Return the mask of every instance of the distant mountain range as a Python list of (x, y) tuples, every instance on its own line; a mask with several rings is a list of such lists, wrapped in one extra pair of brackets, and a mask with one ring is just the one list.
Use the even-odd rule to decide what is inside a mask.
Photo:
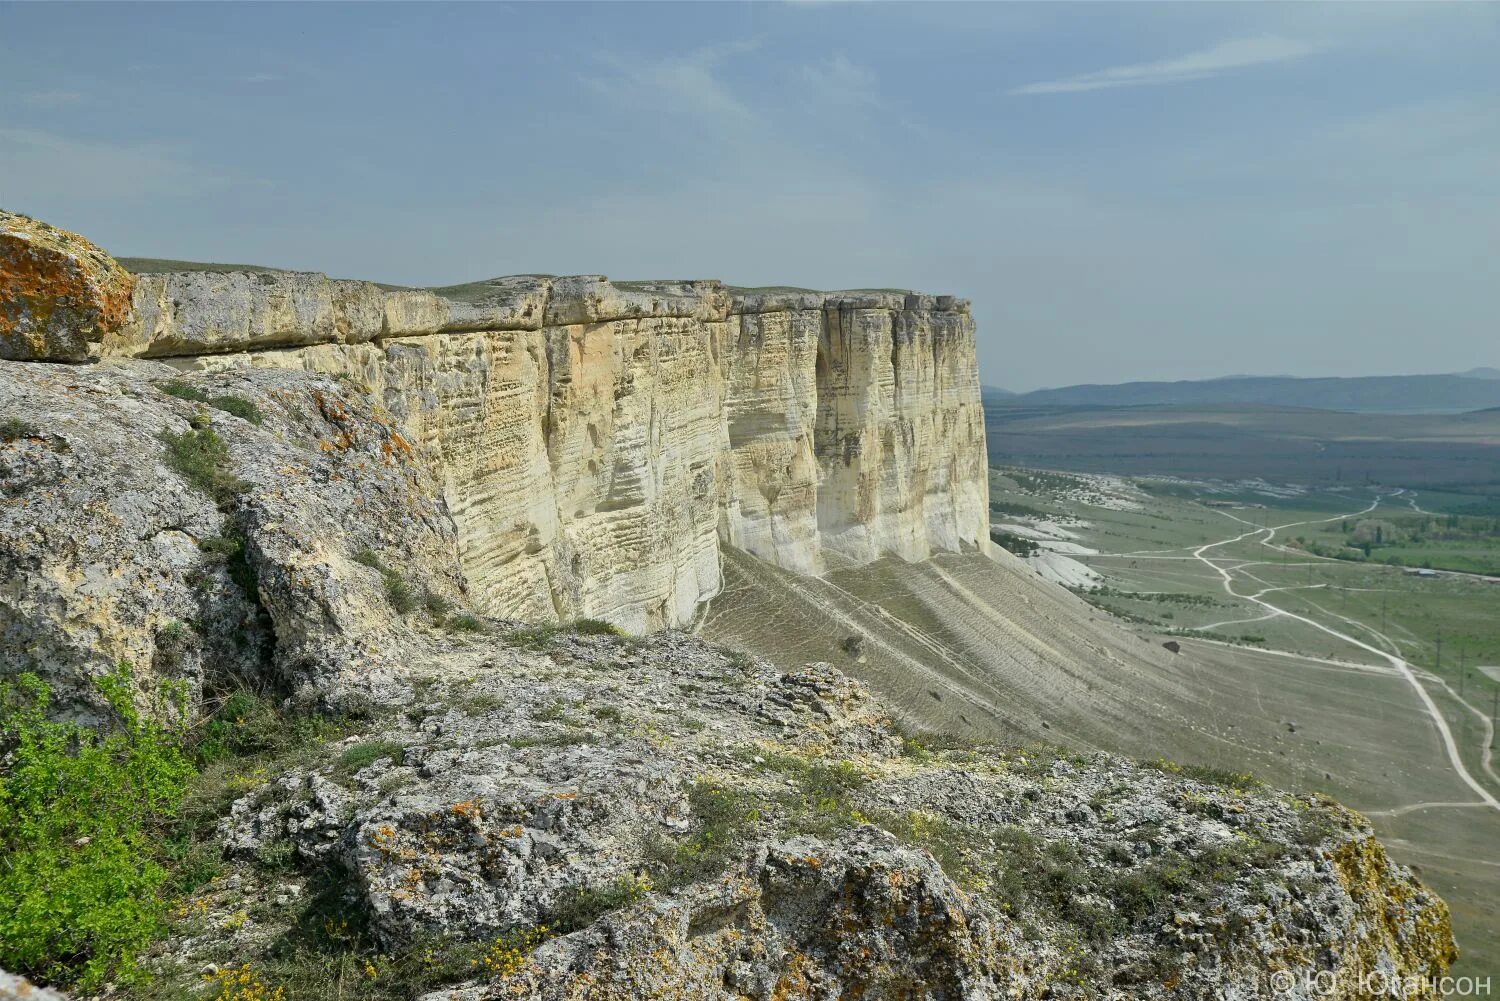
[(1008, 405), (1073, 406), (1184, 406), (1257, 405), (1375, 413), (1454, 413), (1500, 407), (1500, 368), (1478, 368), (1459, 374), (1313, 378), (1238, 376), (1204, 380), (1167, 382), (1133, 382), (1114, 385), (1080, 385), (1015, 394), (985, 386), (985, 398)]

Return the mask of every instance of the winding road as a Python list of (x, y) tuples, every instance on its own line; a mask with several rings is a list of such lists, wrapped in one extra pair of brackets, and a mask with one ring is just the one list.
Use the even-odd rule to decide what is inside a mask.
[[(1303, 623), (1384, 660), (1411, 685), (1437, 730), (1454, 773), (1480, 798), (1475, 802), (1460, 804), (1440, 804), (1446, 806), (1485, 806), (1500, 812), (1500, 801), (1471, 774), (1463, 761), (1450, 726), (1430, 694), (1417, 677), (1408, 661), (1391, 651), (1399, 648), (1387, 636), (1371, 627), (1360, 625), (1392, 650), (1382, 649), (1318, 620), (1278, 606), (1266, 599), (1265, 595), (1290, 588), (1265, 588), (1253, 593), (1241, 593), (1235, 590), (1235, 572), (1244, 572), (1244, 564), (1228, 568), (1206, 555), (1218, 548), (1258, 536), (1262, 545), (1285, 553), (1287, 548), (1274, 544), (1278, 531), (1305, 525), (1327, 523), (1372, 512), (1387, 495), (1379, 495), (1369, 506), (1360, 511), (1324, 519), (1307, 520), (1262, 528), (1226, 512), (1219, 512), (1242, 524), (1251, 525), (1253, 530), (1200, 546), (1192, 551), (1192, 557), (1214, 571), (1220, 578), (1223, 589), (1229, 596), (1253, 603), (1266, 610), (1268, 616), (1284, 616)], [(1490, 770), (1486, 748), (1486, 771)], [(1488, 743), (1494, 742), (1491, 728)], [(1256, 583), (1265, 584), (1247, 573)]]

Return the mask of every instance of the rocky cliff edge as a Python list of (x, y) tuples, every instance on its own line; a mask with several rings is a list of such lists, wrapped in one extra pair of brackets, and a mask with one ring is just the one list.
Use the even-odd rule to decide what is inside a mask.
[[(819, 573), (833, 561), (867, 562), (889, 553), (911, 560), (987, 541), (987, 476), (972, 319), (965, 300), (884, 290), (824, 293), (795, 289), (734, 289), (716, 281), (612, 283), (599, 276), (520, 276), (440, 289), (398, 289), (291, 272), (136, 262), (142, 274), (128, 274), (88, 242), (15, 215), (0, 217), (0, 356), (31, 361), (102, 360), (119, 366), (156, 358), (180, 370), (304, 369), (345, 378), (366, 391), (430, 465), (454, 524), (461, 566), (486, 612), (528, 618), (601, 617), (634, 631), (684, 625), (721, 584), (720, 547), (728, 545), (799, 573)], [(46, 318), (78, 313), (90, 322), (60, 323)]]

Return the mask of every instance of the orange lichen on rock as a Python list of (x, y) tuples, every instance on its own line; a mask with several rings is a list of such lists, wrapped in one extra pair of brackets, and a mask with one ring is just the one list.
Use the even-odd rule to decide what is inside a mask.
[(28, 217), (0, 210), (0, 358), (12, 360), (87, 361), (104, 335), (119, 329), (130, 317), (135, 278), (98, 247), (82, 237)]

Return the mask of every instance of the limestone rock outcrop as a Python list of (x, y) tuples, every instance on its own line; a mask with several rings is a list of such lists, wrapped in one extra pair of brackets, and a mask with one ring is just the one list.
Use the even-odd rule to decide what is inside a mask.
[(0, 362), (0, 675), (32, 670), (50, 683), (62, 702), (87, 693), (90, 678), (127, 662), (142, 681), (180, 680), (195, 694), (205, 681), (259, 683), (274, 677), (290, 688), (311, 687), (328, 696), (346, 683), (366, 690), (384, 683), (422, 633), (403, 621), (401, 603), (464, 601), (465, 580), (456, 555), (455, 532), (437, 483), (402, 435), (363, 398), (328, 378), (298, 372), (244, 371), (184, 383), (172, 369), (149, 362), (113, 368)]
[[(449, 983), (427, 995), (429, 1001), (530, 998), (560, 1001), (899, 999), (1273, 998), (1272, 971), (1333, 984), (1322, 996), (1354, 1001), (1366, 972), (1423, 980), (1442, 975), (1455, 956), (1446, 906), (1376, 844), (1364, 819), (1324, 799), (1287, 796), (1228, 775), (1226, 785), (1098, 754), (1082, 757), (990, 746), (938, 750), (897, 735), (883, 707), (864, 687), (823, 664), (785, 675), (672, 631), (641, 640), (562, 632), (524, 644), (472, 635), (436, 660), (417, 665), (419, 697), (245, 793), (221, 828), (236, 875), (203, 888), (188, 909), (211, 927), (246, 909), (256, 918), (233, 933), (232, 955), (254, 967), (284, 939), (296, 909), (255, 906), (266, 893), (298, 899), (317, 886), (342, 885), (337, 914), (366, 929), (378, 963), (419, 962)], [(163, 952), (160, 976), (189, 978), (224, 943), (187, 924)], [(268, 874), (256, 859), (293, 857)]]
[[(720, 585), (719, 546), (727, 544), (799, 573), (819, 573), (833, 560), (868, 561), (892, 552), (912, 561), (986, 539), (987, 486), (972, 321), (962, 301), (900, 293), (750, 293), (707, 281), (626, 286), (586, 277), (502, 279), (456, 290), (386, 292), (381, 336), (341, 335), (339, 310), (308, 307), (307, 315), (330, 318), (301, 328), (309, 342), (281, 350), (257, 350), (259, 333), (214, 338), (215, 350), (171, 359), (182, 368), (293, 367), (344, 376), (368, 388), (401, 423), (439, 471), (458, 532), (464, 569), (487, 611), (524, 618), (600, 616), (637, 631), (685, 624)], [(169, 322), (138, 294), (137, 326), (106, 346), (107, 354), (176, 355), (181, 344), (207, 340)], [(311, 285), (308, 276), (261, 276), (243, 285), (260, 296), (241, 312), (254, 319)], [(207, 312), (182, 299), (177, 316)]]
[[(85, 240), (24, 221), (74, 255), (55, 252), (40, 272), (0, 262), (9, 284), (0, 295), (0, 317), (11, 316), (10, 357), (67, 360), (161, 359), (180, 369), (295, 368), (343, 377), (374, 395), (429, 462), (456, 528), (460, 561), (476, 600), (487, 612), (524, 618), (602, 617), (637, 632), (682, 625), (721, 587), (720, 546), (729, 545), (796, 572), (818, 574), (833, 561), (867, 562), (889, 553), (911, 560), (987, 540), (987, 478), (972, 321), (965, 301), (893, 291), (821, 292), (794, 289), (738, 290), (713, 280), (613, 283), (601, 276), (518, 276), (438, 289), (394, 289), (310, 273), (213, 268), (140, 274), (133, 280)], [(86, 279), (93, 298), (80, 299), (70, 283)]]
[(0, 359), (66, 361), (85, 361), (97, 352), (97, 342), (124, 324), (130, 316), (134, 278), (102, 250), (80, 236), (33, 219), (0, 209)]
[(205, 976), (278, 998), (261, 973), (333, 983), (339, 996), (447, 999), (989, 999), (1270, 997), (1270, 971), (1435, 977), (1455, 958), (1446, 906), (1381, 849), (1362, 818), (1322, 799), (1284, 795), (1232, 774), (1199, 779), (1110, 757), (971, 745), (941, 749), (901, 732), (868, 689), (823, 663), (788, 672), (672, 631), (718, 590), (727, 547), (804, 574), (893, 554), (912, 561), (986, 539), (987, 480), (971, 316), (962, 300), (888, 291), (739, 290), (714, 281), (613, 283), (599, 276), (522, 276), (438, 290), (392, 290), (307, 273), (210, 269), (130, 277), (81, 239), (7, 216), (0, 303), (0, 386), (0, 677), (35, 671), (53, 688), (52, 708), (88, 713), (94, 676), (130, 664), (144, 705), (166, 690), (235, 695), (209, 722), (251, 735), (216, 830), (193, 819), (189, 851), (224, 861), (227, 871), (189, 881), (148, 964), (158, 997), (201, 994)]

